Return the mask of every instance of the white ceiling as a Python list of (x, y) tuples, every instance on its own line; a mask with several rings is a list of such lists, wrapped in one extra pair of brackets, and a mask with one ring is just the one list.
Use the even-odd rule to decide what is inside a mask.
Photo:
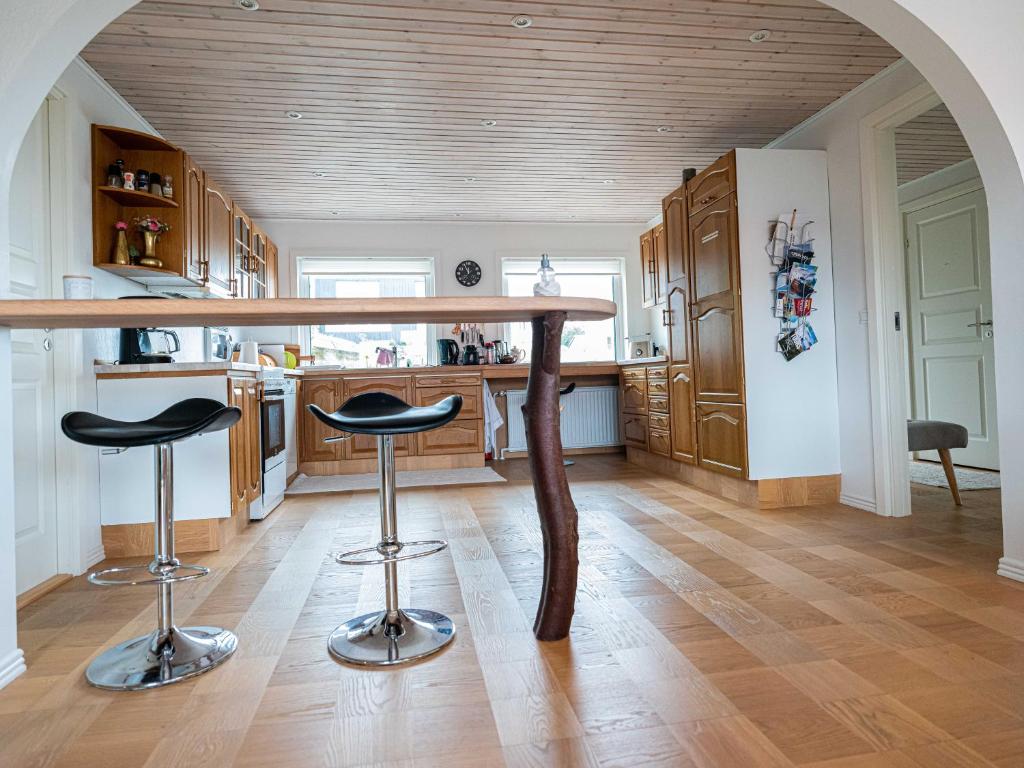
[[(145, 1), (113, 23), (85, 49), (82, 56), (167, 138), (185, 148), (254, 216), (271, 217), (379, 219), (425, 219), (643, 222), (660, 211), (660, 198), (677, 186), (684, 166), (702, 167), (732, 147), (761, 147), (894, 61), (898, 53), (863, 26), (813, 0), (576, 0), (505, 2), (494, 0), (259, 0), (260, 10), (246, 13), (228, 0)], [(533, 26), (518, 30), (510, 22), (517, 13), (531, 16)], [(769, 40), (754, 44), (748, 37), (761, 28), (771, 31)], [(289, 109), (303, 113), (299, 121), (284, 116)]]

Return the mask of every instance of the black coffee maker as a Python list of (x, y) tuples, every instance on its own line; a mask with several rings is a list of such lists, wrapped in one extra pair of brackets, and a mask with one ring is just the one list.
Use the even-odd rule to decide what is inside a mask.
[(474, 345), (468, 344), (463, 348), (463, 356), (462, 365), (476, 365), (480, 364), (480, 360), (478, 348)]
[(458, 343), (451, 339), (437, 339), (438, 353), (438, 361), (439, 365), (457, 365), (460, 363), (459, 356), (459, 347)]
[(175, 331), (153, 328), (122, 328), (120, 331), (118, 363), (123, 364), (160, 364), (173, 362), (173, 353), (180, 350), (180, 341)]

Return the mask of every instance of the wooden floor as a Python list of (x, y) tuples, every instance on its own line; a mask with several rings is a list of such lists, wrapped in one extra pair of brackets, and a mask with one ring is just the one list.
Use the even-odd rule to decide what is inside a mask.
[(841, 506), (758, 513), (631, 467), (615, 456), (581, 457), (569, 472), (580, 513), (581, 580), (574, 631), (568, 641), (539, 645), (530, 635), (541, 558), (531, 490), (522, 461), (503, 466), (509, 485), (400, 491), (400, 531), (408, 538), (448, 537), (450, 551), (403, 568), (403, 602), (451, 614), (458, 627), (457, 639), (445, 654), (398, 672), (346, 668), (327, 657), (325, 638), (340, 621), (382, 604), (381, 570), (337, 567), (327, 554), (375, 541), (375, 496), (366, 493), (298, 497), (235, 540), (227, 550), (203, 559), (215, 574), (177, 590), (178, 621), (236, 627), (241, 648), (225, 665), (195, 680), (153, 692), (119, 694), (90, 689), (82, 671), (100, 648), (150, 629), (154, 617), (152, 588), (100, 589), (77, 579), (21, 611), (19, 642), (27, 654), (28, 672), (0, 693), (0, 765), (88, 768), (239, 766), (734, 766), (748, 768), (799, 765), (840, 768), (1024, 765), (1024, 586), (993, 575), (1001, 547), (997, 492), (965, 492), (966, 508), (956, 513), (945, 489), (915, 488), (915, 516), (891, 521)]

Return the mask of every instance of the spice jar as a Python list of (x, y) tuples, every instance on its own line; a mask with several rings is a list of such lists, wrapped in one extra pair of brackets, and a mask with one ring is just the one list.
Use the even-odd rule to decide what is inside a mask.
[(119, 188), (123, 186), (122, 170), (117, 164), (112, 164), (108, 166), (107, 186), (112, 187), (117, 187)]
[(163, 178), (162, 189), (162, 193), (165, 198), (173, 198), (172, 175), (165, 175)]
[(149, 190), (149, 174), (148, 170), (142, 169), (138, 169), (135, 176), (135, 185), (137, 190), (148, 192)]
[(153, 172), (155, 173), (150, 174), (149, 183), (149, 192), (154, 195), (158, 196), (162, 196), (162, 186), (160, 174)]
[(130, 171), (124, 171), (122, 175), (123, 185), (124, 190), (135, 190), (135, 174)]

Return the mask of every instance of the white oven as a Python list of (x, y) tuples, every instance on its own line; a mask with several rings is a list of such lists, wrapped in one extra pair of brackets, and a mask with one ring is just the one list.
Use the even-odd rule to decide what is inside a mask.
[(295, 380), (267, 372), (263, 378), (261, 402), (261, 433), (263, 472), (263, 490), (262, 505), (250, 505), (250, 519), (263, 519), (284, 500), (284, 494), (287, 483), (287, 445), (288, 425), (287, 410), (290, 405), (294, 409)]

